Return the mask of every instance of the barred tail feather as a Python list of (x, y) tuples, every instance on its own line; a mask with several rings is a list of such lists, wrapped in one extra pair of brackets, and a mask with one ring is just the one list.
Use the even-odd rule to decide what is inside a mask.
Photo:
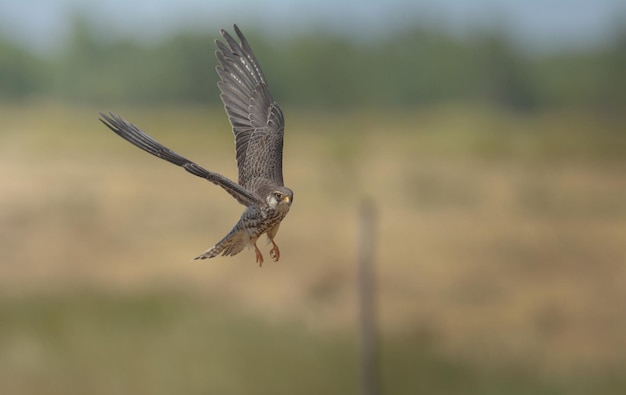
[(195, 258), (193, 259), (209, 259), (219, 255), (228, 256), (233, 256), (241, 252), (246, 246), (250, 244), (250, 237), (248, 233), (245, 229), (239, 229), (236, 227), (230, 232), (218, 243)]

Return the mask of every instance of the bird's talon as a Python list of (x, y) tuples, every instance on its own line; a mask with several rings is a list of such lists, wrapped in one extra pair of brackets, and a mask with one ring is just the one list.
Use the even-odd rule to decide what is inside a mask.
[(272, 249), (270, 251), (270, 255), (273, 261), (276, 262), (279, 260), (280, 256), (280, 251), (277, 245), (272, 241), (273, 246)]
[(254, 245), (256, 256), (256, 261), (259, 265), (261, 268), (264, 261), (264, 259), (260, 251), (257, 247), (255, 243)]

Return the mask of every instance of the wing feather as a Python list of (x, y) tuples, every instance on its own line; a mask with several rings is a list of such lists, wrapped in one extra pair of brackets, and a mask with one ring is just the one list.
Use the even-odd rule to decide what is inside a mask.
[(266, 179), (283, 186), (282, 163), (282, 153), (284, 129), (284, 117), (278, 104), (274, 101), (261, 68), (249, 44), (237, 26), (233, 26), (240, 43), (224, 30), (220, 32), (226, 42), (216, 41), (218, 49), (216, 55), (219, 64), (216, 69), (220, 79), (218, 86), (221, 92), (221, 98), (230, 121), (235, 138), (239, 184), (247, 188), (254, 185), (253, 180), (259, 178)]
[(250, 192), (240, 185), (221, 175), (207, 170), (193, 162), (162, 145), (133, 124), (126, 121), (121, 117), (112, 113), (106, 114), (100, 113), (101, 117), (100, 121), (106, 126), (121, 137), (139, 148), (155, 156), (182, 167), (190, 173), (207, 180), (223, 188), (240, 203), (246, 206), (254, 205), (259, 203), (258, 197)]

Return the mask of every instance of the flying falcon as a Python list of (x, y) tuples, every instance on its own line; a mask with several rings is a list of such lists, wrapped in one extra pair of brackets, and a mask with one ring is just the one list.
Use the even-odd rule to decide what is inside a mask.
[(115, 114), (101, 114), (101, 122), (125, 140), (151, 154), (183, 168), (190, 173), (220, 186), (246, 208), (236, 225), (224, 238), (194, 259), (212, 258), (219, 255), (230, 256), (236, 255), (246, 247), (254, 247), (257, 262), (261, 267), (264, 259), (256, 244), (259, 237), (265, 233), (272, 244), (270, 255), (275, 262), (280, 259), (280, 251), (274, 240), (281, 222), (287, 214), (293, 201), (293, 191), (283, 185), (282, 158), (284, 127), (284, 116), (279, 106), (273, 99), (260, 66), (250, 46), (239, 28), (234, 24), (234, 29), (239, 39), (240, 44), (226, 31), (220, 30), (226, 44), (216, 39), (218, 64), (216, 70), (220, 78), (218, 85), (221, 92), (220, 96), (233, 129), (238, 173), (237, 183), (217, 173), (209, 171), (162, 145), (134, 125)]

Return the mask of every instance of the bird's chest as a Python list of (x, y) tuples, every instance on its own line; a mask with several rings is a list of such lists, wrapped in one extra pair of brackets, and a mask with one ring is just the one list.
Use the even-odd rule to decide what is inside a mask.
[(286, 213), (280, 210), (276, 210), (269, 207), (250, 207), (244, 216), (244, 226), (247, 230), (251, 238), (253, 239), (257, 238), (264, 233), (272, 229), (284, 219)]
[(286, 214), (278, 210), (271, 209), (267, 209), (262, 211), (263, 224), (266, 225), (266, 230), (273, 227), (273, 226), (282, 221)]

